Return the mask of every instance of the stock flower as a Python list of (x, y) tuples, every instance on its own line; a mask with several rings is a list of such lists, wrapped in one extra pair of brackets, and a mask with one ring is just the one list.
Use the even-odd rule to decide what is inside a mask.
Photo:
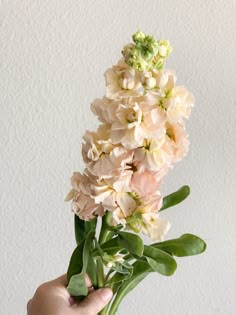
[(134, 190), (138, 195), (139, 196), (143, 197), (148, 196), (155, 194), (159, 194), (160, 196), (159, 190), (161, 182), (160, 178), (156, 178), (155, 173), (153, 173), (145, 171), (145, 172), (138, 173), (140, 172), (136, 172), (132, 175), (131, 184), (132, 190)]
[(83, 220), (88, 221), (94, 218), (95, 216), (96, 215), (103, 216), (105, 212), (104, 209), (101, 204), (96, 204), (91, 196), (91, 192), (89, 186), (90, 186), (90, 182), (89, 178), (85, 175), (78, 172), (74, 172), (72, 177), (71, 178), (72, 189), (66, 197), (64, 201), (68, 201), (72, 200), (72, 202), (71, 207), (73, 212), (77, 215)]
[(144, 102), (139, 102), (135, 99), (129, 99), (118, 104), (113, 102), (113, 103), (106, 107), (106, 110), (104, 110), (105, 116), (110, 118), (106, 122), (111, 124), (110, 134), (111, 140), (113, 144), (121, 143), (125, 147), (128, 149), (132, 149), (136, 148), (141, 145), (144, 138), (156, 137), (157, 138), (165, 134), (165, 115), (161, 112), (159, 108), (155, 107), (151, 107), (148, 103)]
[(159, 171), (163, 166), (168, 165), (172, 162), (173, 151), (171, 150), (170, 146), (166, 145), (166, 136), (164, 136), (157, 139), (153, 138), (149, 139), (145, 139), (142, 146), (138, 147), (134, 152), (135, 158), (139, 163), (139, 170), (141, 170)]
[(158, 211), (162, 208), (162, 197), (160, 189), (163, 178), (174, 162), (181, 160), (187, 154), (189, 142), (183, 121), (189, 117), (194, 101), (193, 95), (183, 86), (176, 86), (176, 76), (174, 71), (164, 69), (165, 62), (171, 51), (171, 46), (167, 40), (155, 40), (153, 37), (137, 31), (133, 36), (133, 43), (126, 45), (122, 51), (123, 57), (111, 68), (105, 72), (106, 94), (102, 99), (95, 99), (91, 105), (91, 110), (98, 118), (101, 123), (96, 132), (86, 131), (83, 137), (82, 154), (86, 166), (83, 174), (74, 173), (72, 177), (72, 189), (65, 200), (72, 200), (72, 209), (82, 220), (90, 220), (96, 216), (102, 216), (109, 210), (114, 225), (120, 224), (137, 232), (143, 232), (149, 235), (152, 239), (161, 240), (169, 228), (169, 222), (159, 217)]
[(161, 194), (159, 190), (162, 182), (162, 178), (157, 177), (155, 172), (149, 172), (145, 171), (141, 173), (137, 172), (134, 173), (131, 180), (131, 187), (135, 193), (136, 194), (136, 198), (138, 201), (137, 205), (136, 212), (147, 213), (152, 212), (156, 212), (161, 208), (162, 204), (162, 198)]
[(152, 240), (159, 241), (163, 240), (164, 235), (167, 233), (170, 227), (170, 223), (166, 220), (160, 217), (157, 213), (153, 212), (150, 212), (142, 214), (142, 232), (149, 235), (149, 236)]
[(175, 124), (171, 124), (167, 123), (166, 125), (166, 129), (167, 137), (166, 143), (170, 150), (172, 150), (173, 156), (173, 162), (177, 162), (181, 160), (187, 153), (188, 152), (189, 142), (187, 134), (183, 125), (177, 123)]
[(118, 103), (104, 96), (102, 99), (98, 99), (98, 98), (93, 101), (91, 105), (91, 111), (97, 116), (98, 116), (99, 121), (100, 121), (103, 123), (107, 123), (109, 124), (111, 119), (109, 118), (110, 111), (107, 111), (107, 108), (110, 107), (114, 108), (114, 110), (118, 107)]
[(167, 118), (168, 122), (173, 123), (183, 123), (183, 118), (188, 119), (190, 115), (191, 111), (191, 107), (193, 107), (194, 103), (194, 98), (193, 96), (185, 87), (181, 86), (176, 86), (171, 92), (171, 96), (167, 101), (166, 105), (167, 111)]
[(86, 132), (83, 138), (84, 142), (82, 146), (82, 153), (84, 161), (87, 165), (87, 167), (90, 173), (98, 177), (98, 179), (113, 177), (129, 168), (128, 164), (132, 162), (133, 157), (133, 153), (122, 146), (113, 145), (110, 138), (110, 132), (106, 125), (101, 125), (98, 129), (96, 133), (94, 132), (86, 131)]
[(137, 102), (131, 103), (127, 102), (124, 104), (120, 104), (115, 113), (111, 127), (111, 139), (114, 144), (121, 143), (125, 147), (129, 149), (135, 148), (139, 146), (143, 139), (142, 124), (142, 110), (140, 106)]
[(86, 131), (83, 137), (84, 142), (82, 145), (82, 154), (84, 162), (88, 164), (89, 163), (93, 161), (93, 162), (99, 160), (100, 156), (104, 154), (109, 154), (113, 148), (114, 147), (111, 142), (109, 136), (109, 128), (105, 125), (101, 125), (97, 130), (97, 132)]
[(157, 87), (158, 87), (158, 91), (160, 91), (162, 96), (164, 96), (168, 95), (173, 88), (174, 88), (176, 80), (176, 76), (174, 72), (174, 71), (163, 69), (159, 71), (158, 71), (155, 69), (153, 69), (152, 74), (153, 77), (155, 78)]
[(137, 32), (132, 36), (134, 43), (129, 44), (125, 46), (122, 52), (126, 63), (133, 68), (141, 72), (148, 70), (152, 68), (159, 70), (164, 66), (165, 61), (172, 49), (168, 41), (166, 40), (162, 40), (156, 41), (153, 36), (147, 35), (142, 32)]
[(130, 151), (121, 146), (117, 146), (112, 149), (113, 150), (108, 153), (102, 153), (97, 161), (89, 163), (87, 166), (91, 173), (94, 175), (98, 176), (98, 179), (106, 178), (110, 178), (116, 176), (121, 173), (130, 168), (129, 165), (132, 161), (133, 157), (133, 153)]
[(132, 175), (132, 170), (125, 170), (119, 173), (119, 171), (111, 177), (108, 178), (98, 179), (98, 177), (90, 173), (88, 169), (86, 169), (85, 172), (90, 179), (90, 187), (91, 195), (94, 199), (95, 203), (99, 204), (101, 203), (106, 210), (111, 211), (115, 210), (119, 205), (123, 205), (122, 200), (127, 198), (127, 208), (128, 209), (124, 210), (129, 212), (129, 208), (128, 204), (130, 199), (128, 194), (131, 190), (130, 187), (130, 183)]
[(118, 99), (143, 95), (144, 91), (141, 83), (139, 79), (139, 74), (132, 68), (125, 63), (123, 58), (121, 59), (116, 66), (114, 66), (106, 71), (104, 75), (106, 80), (106, 97), (110, 99)]

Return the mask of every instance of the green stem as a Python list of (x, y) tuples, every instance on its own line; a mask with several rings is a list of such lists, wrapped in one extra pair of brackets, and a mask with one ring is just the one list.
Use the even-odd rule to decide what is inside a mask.
[(94, 288), (95, 289), (97, 289), (98, 284), (97, 281), (97, 269), (96, 262), (92, 255), (89, 258), (89, 262), (87, 268), (87, 272)]
[(98, 288), (103, 288), (104, 286), (104, 272), (102, 259), (99, 257), (97, 260), (97, 276)]
[(108, 307), (109, 309), (109, 304), (107, 304), (102, 310), (99, 314), (102, 315), (107, 315)]
[(110, 214), (108, 211), (107, 214), (102, 217), (102, 223), (99, 237), (99, 241), (100, 245), (102, 244), (113, 235), (113, 232), (109, 230), (109, 226)]
[(110, 312), (109, 310), (109, 315), (115, 315), (118, 309), (118, 307), (120, 303), (123, 298), (123, 296), (122, 296), (118, 294), (119, 295), (116, 295), (114, 299), (112, 304), (111, 305)]

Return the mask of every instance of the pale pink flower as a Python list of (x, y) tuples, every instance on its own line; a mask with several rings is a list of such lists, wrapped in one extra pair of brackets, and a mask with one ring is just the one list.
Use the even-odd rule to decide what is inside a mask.
[(168, 122), (173, 123), (183, 123), (183, 118), (188, 119), (190, 115), (191, 111), (191, 109), (194, 105), (194, 98), (192, 94), (183, 86), (176, 86), (171, 92), (171, 96), (169, 97), (165, 103), (165, 105), (167, 112), (167, 118)]
[(173, 153), (173, 152), (170, 147), (166, 145), (166, 136), (164, 136), (157, 139), (144, 139), (142, 146), (138, 147), (134, 153), (135, 159), (138, 163), (139, 161), (138, 167), (140, 171), (145, 170), (155, 171), (159, 171), (163, 166), (170, 165), (172, 161)]
[(101, 216), (105, 213), (104, 209), (101, 204), (96, 204), (91, 196), (91, 192), (89, 188), (90, 184), (89, 178), (85, 175), (83, 175), (79, 172), (75, 172), (71, 178), (72, 189), (69, 193), (65, 199), (65, 201), (73, 200), (72, 201), (72, 205), (71, 203), (72, 210), (75, 214), (79, 216), (82, 220), (88, 221), (92, 219), (97, 215)]
[(133, 152), (128, 150), (121, 146), (117, 146), (112, 149), (109, 153), (104, 153), (100, 155), (98, 160), (97, 161), (93, 161), (86, 165), (92, 174), (98, 176), (98, 179), (109, 178), (116, 176), (115, 177), (126, 170), (130, 169), (130, 168), (129, 164), (132, 163), (133, 156)]
[(115, 179), (104, 179), (101, 181), (97, 181), (97, 183), (91, 185), (92, 193), (93, 193), (93, 197), (96, 203), (100, 203), (105, 210), (112, 212), (113, 222), (114, 225), (120, 224), (125, 224), (125, 218), (132, 214), (136, 207), (136, 202), (130, 193), (130, 189), (129, 185), (131, 176), (131, 174), (127, 174), (125, 177), (122, 173), (122, 178), (114, 180)]
[(97, 130), (97, 132), (86, 131), (83, 137), (84, 142), (82, 145), (82, 155), (85, 163), (89, 163), (93, 161), (93, 162), (99, 160), (100, 156), (104, 154), (109, 154), (112, 150), (114, 148), (113, 143), (112, 145), (109, 135), (110, 137), (109, 127), (106, 125), (101, 125)]
[(114, 104), (111, 104), (111, 106), (107, 106), (106, 112), (109, 117), (111, 125), (111, 129), (110, 134), (113, 144), (121, 143), (125, 147), (128, 149), (132, 149), (136, 148), (141, 145), (144, 138), (159, 137), (165, 134), (165, 114), (160, 109), (156, 107), (152, 107), (145, 102), (139, 102), (135, 99), (128, 99), (120, 103), (118, 107)]
[(135, 172), (132, 177), (131, 183), (131, 187), (137, 195), (136, 199), (137, 198), (139, 202), (139, 204), (136, 210), (138, 212), (146, 213), (151, 212), (156, 212), (161, 208), (162, 204), (162, 197), (160, 192), (159, 189), (162, 182), (162, 178), (157, 177), (155, 172), (148, 172), (146, 171), (141, 173)]
[(124, 104), (120, 104), (119, 108), (118, 108), (111, 127), (111, 139), (114, 144), (121, 143), (125, 147), (129, 149), (135, 148), (139, 146), (143, 139), (143, 134), (141, 129), (142, 121), (142, 111), (138, 103), (136, 102), (130, 104), (128, 103)]
[(161, 70), (158, 71), (154, 69), (152, 73), (153, 76), (156, 80), (156, 84), (158, 88), (158, 90), (162, 92), (162, 95), (166, 95), (167, 94), (174, 88), (176, 80), (176, 76), (174, 71), (165, 69)]
[(167, 146), (172, 150), (173, 154), (173, 162), (177, 162), (181, 160), (187, 153), (188, 151), (189, 143), (188, 136), (183, 125), (181, 124), (175, 123), (177, 124), (171, 124), (167, 123), (166, 126), (166, 131), (167, 135), (166, 140), (166, 146)]
[(157, 71), (153, 70), (152, 75), (156, 81), (156, 87), (148, 91), (144, 97), (145, 101), (151, 105), (158, 107), (165, 113), (166, 119), (171, 123), (183, 123), (183, 119), (188, 119), (191, 112), (191, 109), (194, 105), (194, 98), (192, 94), (183, 86), (175, 86), (176, 78), (175, 73), (169, 70), (165, 70)]
[(144, 197), (148, 195), (156, 194), (156, 193), (160, 194), (159, 191), (161, 180), (159, 177), (157, 181), (157, 179), (155, 175), (155, 173), (153, 173), (145, 171), (145, 172), (140, 173), (136, 172), (132, 175), (131, 186), (132, 190), (136, 192), (138, 195), (139, 196)]
[(104, 123), (110, 123), (111, 119), (110, 120), (109, 114), (113, 114), (111, 110), (107, 111), (107, 107), (112, 107), (114, 111), (116, 110), (119, 105), (119, 103), (104, 96), (102, 99), (98, 99), (98, 98), (93, 101), (91, 105), (91, 111), (97, 116), (98, 116), (99, 121), (103, 122)]
[(118, 64), (107, 70), (104, 75), (106, 80), (106, 96), (111, 99), (118, 99), (130, 97), (137, 97), (144, 94), (144, 90), (140, 81), (138, 71), (132, 68), (125, 63), (123, 57), (118, 63)]

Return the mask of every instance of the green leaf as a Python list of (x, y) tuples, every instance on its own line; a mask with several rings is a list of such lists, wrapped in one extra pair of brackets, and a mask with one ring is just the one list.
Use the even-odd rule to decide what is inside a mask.
[(87, 268), (87, 273), (91, 281), (94, 288), (97, 288), (97, 281), (96, 264), (92, 255), (89, 255), (88, 263)]
[(152, 246), (156, 248), (158, 248), (172, 255), (180, 257), (195, 255), (199, 254), (205, 251), (207, 246), (205, 242), (202, 239), (195, 235), (191, 234), (185, 234), (180, 237), (176, 239), (169, 240), (151, 245)]
[(85, 275), (87, 268), (90, 250), (94, 236), (94, 231), (90, 231), (87, 235), (86, 239), (80, 243), (74, 251), (72, 255), (67, 273), (68, 283), (69, 283), (67, 289), (69, 293), (73, 296), (86, 296), (88, 292), (88, 291), (85, 280)]
[(162, 211), (168, 208), (176, 205), (180, 203), (187, 198), (190, 193), (190, 187), (186, 185), (184, 187), (183, 185), (180, 189), (173, 193), (168, 195), (163, 198), (163, 203), (162, 208), (158, 211)]
[(76, 215), (74, 216), (74, 220), (75, 236), (77, 245), (85, 239), (87, 235), (90, 231), (94, 231), (96, 230), (97, 218), (94, 219), (90, 221), (86, 221), (82, 220)]
[(118, 284), (119, 285), (113, 287), (113, 288), (116, 293), (117, 288), (118, 286), (118, 290), (113, 302), (109, 311), (109, 315), (113, 315), (115, 314), (117, 310), (119, 305), (124, 297), (142, 281), (152, 270), (148, 263), (140, 261), (136, 261), (132, 266), (134, 267), (132, 276), (127, 280), (123, 282), (121, 286)]
[(157, 248), (155, 248), (151, 246), (146, 246), (145, 244), (144, 249), (144, 256), (146, 257), (147, 261), (152, 269), (154, 271), (166, 276), (168, 276), (172, 275), (175, 271), (177, 267), (177, 266), (176, 262), (172, 256), (161, 250)]
[(77, 215), (74, 215), (74, 223), (75, 233), (75, 237), (77, 245), (79, 245), (85, 238), (85, 221), (81, 220)]
[(68, 281), (69, 282), (72, 276), (80, 273), (83, 267), (83, 261), (81, 258), (83, 254), (84, 245), (84, 241), (82, 241), (75, 249), (73, 253), (72, 254), (69, 265), (67, 273), (67, 277)]
[(133, 272), (133, 266), (128, 263), (128, 262), (125, 261), (121, 263), (118, 262), (115, 264), (116, 265), (110, 268), (120, 274), (127, 275), (131, 276)]
[(120, 246), (119, 242), (118, 237), (116, 237), (107, 241), (101, 245), (101, 249), (105, 252), (110, 255), (114, 255), (115, 254), (121, 249)]
[(121, 248), (122, 249), (126, 249), (130, 252), (140, 257), (143, 255), (144, 246), (143, 243), (142, 239), (139, 236), (132, 233), (123, 232), (119, 231), (118, 234), (118, 241)]
[(116, 263), (116, 265), (110, 269), (116, 271), (116, 272), (113, 277), (110, 278), (106, 283), (107, 286), (109, 287), (113, 287), (114, 290), (115, 286), (113, 285), (116, 285), (117, 289), (120, 283), (128, 279), (132, 276), (133, 272), (133, 266), (131, 265), (127, 262), (122, 262), (124, 263)]
[(85, 279), (85, 273), (82, 273), (75, 275), (71, 277), (70, 281), (67, 288), (68, 291), (71, 296), (87, 296), (88, 292), (88, 290)]

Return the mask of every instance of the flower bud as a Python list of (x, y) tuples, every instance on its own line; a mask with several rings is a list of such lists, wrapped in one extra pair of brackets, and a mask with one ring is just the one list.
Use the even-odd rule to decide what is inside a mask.
[(153, 77), (149, 78), (147, 78), (145, 84), (146, 82), (146, 87), (149, 89), (151, 89), (155, 87), (156, 85), (156, 79)]
[(137, 43), (142, 42), (145, 38), (145, 34), (143, 32), (139, 31), (135, 33), (134, 33), (132, 37), (134, 42), (137, 44)]
[(110, 260), (107, 264), (107, 268), (112, 268), (115, 264), (111, 261)]
[(165, 58), (168, 57), (168, 56), (172, 50), (172, 46), (171, 48), (169, 41), (165, 40), (161, 40), (157, 43), (159, 44), (159, 49), (158, 53), (161, 57)]
[(113, 257), (115, 262), (119, 262), (120, 263), (124, 261), (123, 256), (120, 254), (115, 254)]
[(130, 90), (134, 88), (135, 84), (134, 80), (131, 79), (131, 80), (127, 78), (124, 78), (121, 83), (122, 88), (125, 89)]

